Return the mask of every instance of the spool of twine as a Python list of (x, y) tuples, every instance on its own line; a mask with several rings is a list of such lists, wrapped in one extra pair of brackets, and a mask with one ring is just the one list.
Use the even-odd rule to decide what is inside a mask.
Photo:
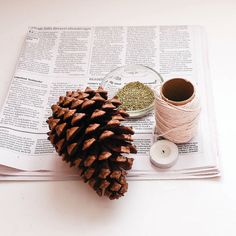
[(163, 137), (175, 143), (185, 143), (191, 140), (196, 134), (198, 127), (198, 120), (201, 108), (199, 99), (196, 92), (195, 86), (189, 81), (185, 79), (181, 78), (175, 78), (164, 82), (160, 88), (154, 91), (155, 95), (155, 108), (156, 130), (159, 137)]

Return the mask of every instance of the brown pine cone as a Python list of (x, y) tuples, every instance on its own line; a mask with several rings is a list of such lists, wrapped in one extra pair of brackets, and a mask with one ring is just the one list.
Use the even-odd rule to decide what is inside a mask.
[(55, 148), (58, 154), (62, 156), (64, 161), (70, 163), (70, 166), (76, 166), (81, 171), (81, 175), (84, 181), (89, 183), (90, 186), (96, 191), (99, 196), (105, 195), (112, 199), (117, 199), (127, 191), (128, 185), (126, 181), (126, 171), (132, 168), (133, 158), (129, 158), (124, 155), (131, 153), (137, 153), (136, 148), (131, 142), (133, 141), (132, 136), (134, 133), (131, 127), (121, 125), (121, 122), (127, 118), (128, 114), (123, 110), (118, 108), (121, 103), (116, 97), (108, 100), (107, 93), (101, 86), (96, 91), (88, 87), (83, 91), (80, 90), (67, 92), (65, 96), (61, 96), (56, 104), (52, 105), (52, 116), (48, 118), (47, 123), (49, 124), (50, 132), (48, 132), (48, 138)]

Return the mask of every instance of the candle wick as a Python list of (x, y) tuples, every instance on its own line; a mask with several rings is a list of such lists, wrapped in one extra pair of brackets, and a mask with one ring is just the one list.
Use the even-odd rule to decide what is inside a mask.
[(162, 151), (163, 155), (165, 152), (163, 149)]

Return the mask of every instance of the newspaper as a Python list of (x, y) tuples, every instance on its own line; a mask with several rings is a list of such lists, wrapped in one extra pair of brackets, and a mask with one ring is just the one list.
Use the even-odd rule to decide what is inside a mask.
[(177, 164), (167, 170), (158, 169), (149, 162), (149, 150), (156, 138), (153, 132), (155, 125), (155, 120), (153, 112), (143, 118), (126, 121), (135, 129), (134, 141), (139, 153), (134, 155), (134, 164), (132, 169), (129, 173), (130, 179), (165, 179), (214, 177), (220, 175), (218, 156), (216, 134), (207, 56), (206, 37), (204, 29), (199, 26), (184, 26), (136, 26), (94, 27), (30, 27), (25, 39), (8, 93), (0, 113), (0, 179), (10, 180), (25, 179), (40, 179), (44, 180), (51, 179), (69, 179), (78, 178), (78, 173), (61, 161), (47, 138), (48, 126), (45, 121), (51, 114), (51, 105), (57, 101), (58, 97), (67, 91), (86, 87), (97, 88), (101, 83), (105, 75), (118, 66), (129, 64), (140, 64), (148, 66), (158, 71), (165, 80), (176, 77), (187, 78), (197, 85), (199, 95), (202, 102), (202, 108), (198, 133), (196, 137), (188, 143), (178, 145), (180, 155)]

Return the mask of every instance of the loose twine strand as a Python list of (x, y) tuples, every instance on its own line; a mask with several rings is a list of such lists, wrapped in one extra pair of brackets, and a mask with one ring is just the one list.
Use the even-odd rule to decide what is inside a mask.
[(164, 100), (163, 99), (160, 94), (160, 87), (155, 89), (155, 111), (156, 127), (157, 137), (163, 137), (175, 143), (185, 143), (191, 140), (196, 134), (198, 126), (199, 115), (201, 110), (200, 101), (196, 94), (193, 100), (186, 104), (181, 106), (177, 106), (170, 103)]

